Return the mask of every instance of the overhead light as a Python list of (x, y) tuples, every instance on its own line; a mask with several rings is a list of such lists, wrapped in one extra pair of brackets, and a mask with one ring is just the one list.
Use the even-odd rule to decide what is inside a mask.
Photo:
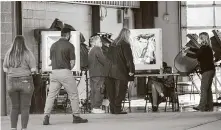
[(163, 18), (165, 21), (169, 21), (169, 17), (168, 8), (167, 1), (165, 1), (166, 11), (163, 16)]

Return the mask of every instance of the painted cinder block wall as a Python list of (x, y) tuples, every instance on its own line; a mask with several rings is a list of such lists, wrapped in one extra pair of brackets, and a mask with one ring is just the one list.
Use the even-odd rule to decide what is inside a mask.
[(174, 67), (174, 59), (178, 53), (180, 48), (179, 32), (179, 22), (178, 17), (179, 19), (178, 10), (178, 2), (176, 1), (166, 1), (168, 2), (167, 6), (168, 4), (169, 21), (165, 21), (163, 18), (163, 16), (166, 10), (166, 2), (164, 1), (158, 1), (158, 17), (155, 18), (155, 28), (162, 28), (162, 41), (163, 61), (167, 62), (170, 66)]
[(8, 94), (6, 91), (6, 78), (4, 73), (2, 69), (2, 63), (5, 55), (8, 49), (9, 49), (12, 44), (13, 39), (14, 35), (13, 28), (13, 2), (1, 2), (1, 116), (2, 116), (6, 115), (7, 111), (8, 113), (9, 111), (6, 106), (10, 106), (11, 104)]
[(66, 3), (50, 2), (22, 2), (22, 18), (23, 34), (25, 37), (28, 45), (35, 55), (36, 59), (37, 62), (38, 60), (38, 43), (35, 41), (34, 36), (34, 29), (43, 28), (49, 28), (56, 17), (62, 21), (71, 25), (77, 30), (81, 32), (85, 37), (87, 41), (85, 42), (87, 42), (89, 37), (91, 34), (91, 9), (89, 5), (70, 4)]

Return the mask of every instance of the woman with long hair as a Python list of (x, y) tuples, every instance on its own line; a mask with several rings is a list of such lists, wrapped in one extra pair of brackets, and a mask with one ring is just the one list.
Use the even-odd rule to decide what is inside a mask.
[(109, 48), (109, 56), (108, 56), (110, 59), (112, 64), (109, 76), (106, 80), (105, 83), (106, 88), (108, 97), (110, 102), (110, 110), (112, 114), (125, 114), (127, 113), (122, 111), (121, 106), (122, 102), (125, 98), (128, 87), (128, 81), (133, 81), (134, 79), (135, 67), (133, 59), (132, 51), (130, 45), (130, 32), (127, 28), (123, 28), (118, 36), (113, 42)]
[(7, 74), (8, 85), (7, 88), (8, 93), (11, 100), (12, 106), (10, 115), (11, 123), (11, 130), (17, 130), (17, 125), (19, 113), (21, 113), (21, 122), (22, 130), (26, 130), (29, 118), (29, 111), (31, 103), (32, 96), (34, 89), (33, 81), (31, 73), (36, 71), (36, 61), (33, 54), (28, 48), (25, 43), (25, 40), (23, 36), (19, 35), (17, 36), (16, 36), (13, 43), (11, 47), (6, 54), (5, 57), (3, 64), (3, 69)]
[(203, 32), (199, 34), (199, 43), (202, 45), (199, 50), (193, 49), (190, 48), (191, 51), (196, 52), (196, 55), (194, 55), (187, 53), (187, 56), (194, 58), (197, 58), (198, 61), (200, 66), (200, 72), (202, 76), (201, 83), (201, 89), (200, 102), (198, 106), (193, 108), (194, 109), (200, 111), (213, 111), (213, 101), (212, 90), (212, 86), (213, 78), (215, 74), (215, 67), (213, 59), (213, 52), (210, 43), (210, 41), (208, 33), (204, 32)]

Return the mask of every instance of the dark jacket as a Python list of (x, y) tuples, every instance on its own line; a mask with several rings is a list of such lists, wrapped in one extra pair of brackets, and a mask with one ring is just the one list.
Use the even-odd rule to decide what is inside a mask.
[(89, 66), (88, 64), (89, 69), (89, 73), (90, 77), (104, 77), (108, 76), (110, 69), (110, 59), (109, 61), (103, 53), (101, 48), (99, 47), (93, 47), (90, 51), (88, 57)]
[(193, 54), (187, 53), (187, 56), (193, 58), (197, 58), (198, 62), (199, 60), (200, 65), (201, 73), (203, 73), (207, 71), (214, 70), (215, 70), (215, 67), (213, 59), (213, 52), (210, 46), (209, 46), (204, 45), (199, 48), (201, 49), (198, 49), (190, 48), (190, 51), (194, 52), (197, 54)]
[(135, 67), (133, 59), (132, 51), (129, 44), (123, 41), (120, 44), (116, 45), (111, 45), (109, 48), (109, 54), (112, 55), (108, 57), (111, 59), (112, 64), (109, 76), (112, 78), (118, 79), (121, 80), (133, 81), (134, 80), (134, 76), (129, 76), (129, 72), (135, 73)]

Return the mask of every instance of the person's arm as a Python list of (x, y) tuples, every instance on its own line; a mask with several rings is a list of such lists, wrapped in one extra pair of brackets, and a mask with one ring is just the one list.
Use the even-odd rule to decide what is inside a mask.
[(29, 53), (29, 66), (31, 70), (31, 72), (36, 72), (37, 69), (36, 68), (37, 64), (36, 66), (36, 61), (34, 56), (32, 52), (30, 50)]
[(71, 70), (74, 68), (75, 64), (75, 48), (73, 44), (71, 44), (70, 53), (69, 57), (70, 55), (70, 60)]
[(194, 48), (189, 48), (189, 50), (195, 53), (198, 53), (196, 52), (200, 49)]
[[(103, 54), (102, 48), (98, 47), (96, 51), (97, 52), (96, 55), (97, 58), (100, 63), (104, 66), (110, 64), (110, 60)], [(99, 51), (99, 49), (100, 49), (100, 50)]]
[(197, 57), (197, 55), (196, 54), (188, 53), (185, 55), (191, 58), (196, 59)]
[(133, 59), (132, 51), (129, 44), (122, 44), (122, 49), (124, 54), (124, 58), (125, 56), (127, 66), (131, 74), (129, 74), (130, 76), (134, 75), (135, 71), (135, 67)]
[[(197, 57), (197, 55), (196, 55), (199, 50), (199, 49), (187, 47), (184, 51), (184, 53), (187, 53), (185, 55), (191, 58), (196, 59)], [(192, 52), (194, 53), (191, 53)]]
[(200, 57), (204, 50), (204, 46), (201, 46), (199, 50), (197, 51), (196, 56), (198, 59)]
[(9, 68), (7, 64), (8, 57), (8, 53), (7, 52), (4, 58), (3, 65), (3, 71), (7, 73), (8, 72), (8, 68)]

